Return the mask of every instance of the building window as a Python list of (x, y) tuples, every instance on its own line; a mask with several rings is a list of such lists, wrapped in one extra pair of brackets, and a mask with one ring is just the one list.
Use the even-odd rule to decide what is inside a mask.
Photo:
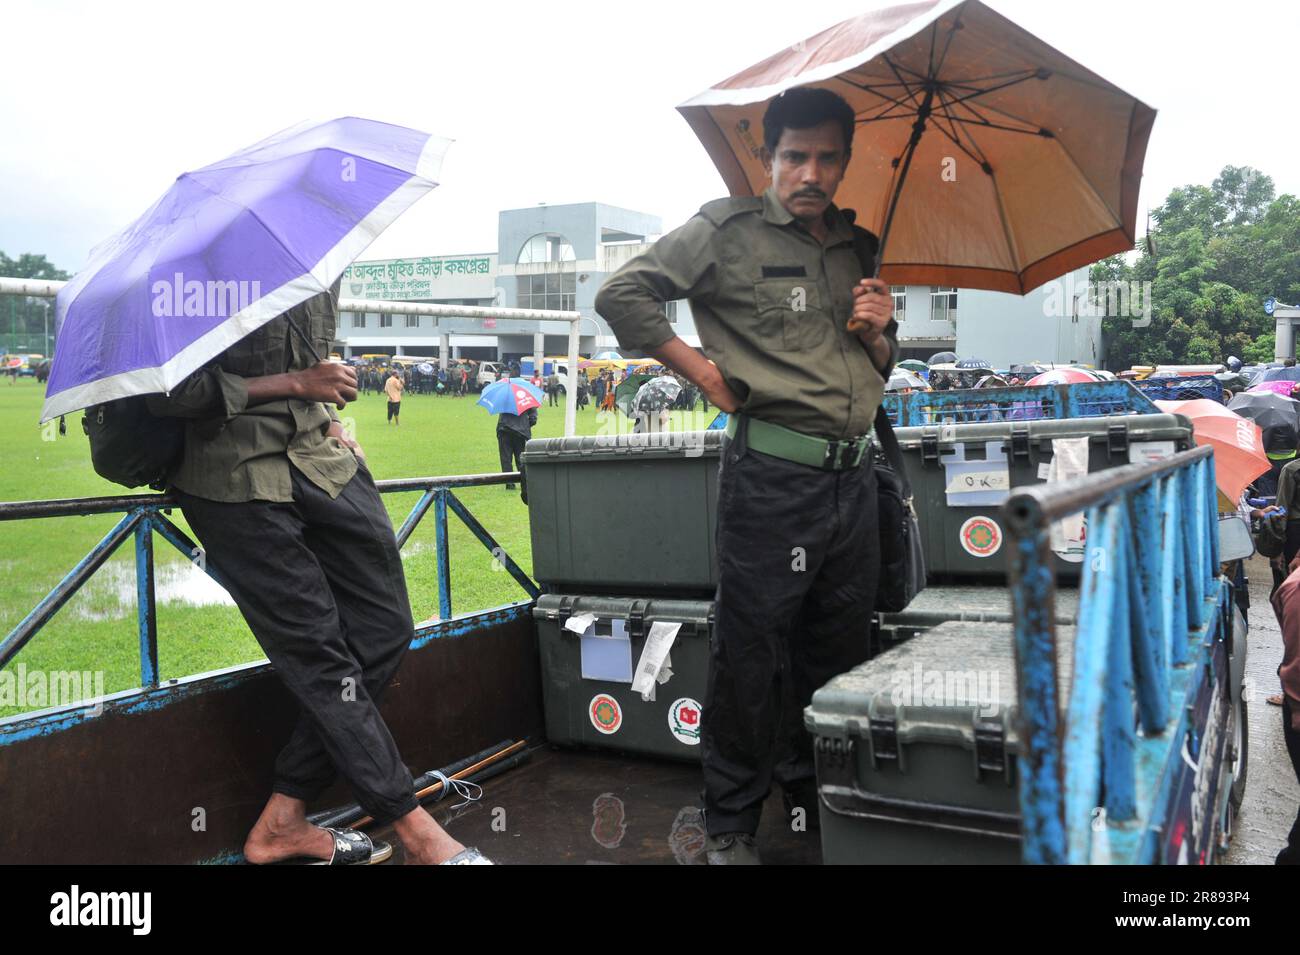
[(416, 315), (405, 315), (405, 327), (410, 328), (419, 328), (420, 322), (420, 316)]
[(559, 234), (538, 234), (527, 240), (521, 249), (517, 261), (519, 265), (566, 262), (573, 262), (577, 259), (571, 243)]
[(944, 322), (954, 322), (956, 317), (957, 301), (957, 288), (931, 286), (931, 304), (930, 315), (931, 321)]
[(516, 276), (518, 307), (528, 309), (571, 311), (575, 310), (576, 287), (576, 273), (568, 271)]
[(665, 303), (664, 308), (665, 314), (669, 322), (675, 324), (677, 321), (677, 301), (673, 301)]
[(901, 324), (905, 320), (906, 300), (906, 286), (890, 286), (890, 292), (893, 300), (894, 310), (894, 319)]
[(365, 313), (351, 313), (351, 327), (355, 329), (361, 328), (362, 329), (366, 328), (366, 319), (367, 317)]
[(392, 328), (392, 320), (393, 316), (390, 314), (379, 314), (379, 328)]

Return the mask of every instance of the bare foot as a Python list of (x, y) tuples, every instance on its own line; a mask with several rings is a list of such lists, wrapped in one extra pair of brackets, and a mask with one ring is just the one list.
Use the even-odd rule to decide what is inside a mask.
[(394, 829), (403, 846), (405, 854), (405, 865), (437, 865), (453, 857), (465, 848), (436, 823), (432, 817), (424, 808), (420, 807), (395, 821)]
[(291, 858), (306, 856), (329, 860), (333, 854), (334, 844), (332, 835), (324, 829), (313, 825), (306, 820), (305, 802), (274, 792), (247, 838), (243, 850), (244, 856), (251, 864), (267, 864)]

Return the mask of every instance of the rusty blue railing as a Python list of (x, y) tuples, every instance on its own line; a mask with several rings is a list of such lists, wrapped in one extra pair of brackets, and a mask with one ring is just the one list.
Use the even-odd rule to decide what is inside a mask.
[[(1204, 445), (1157, 462), (1129, 465), (1067, 482), (1015, 489), (1001, 512), (1008, 536), (1016, 646), (1021, 756), (1020, 799), (1025, 863), (1148, 862), (1151, 829), (1158, 824), (1160, 782), (1180, 756), (1191, 697), (1203, 670), (1192, 665), (1216, 639), (1230, 591), (1219, 575), (1216, 492), (1212, 449)], [(1077, 627), (1069, 657), (1072, 674), (1067, 705), (1061, 708), (1051, 528), (1056, 521), (1082, 513), (1086, 515), (1086, 543)]]
[[(154, 536), (155, 532), (193, 562), (203, 550), (166, 515), (178, 503), (167, 494), (141, 494), (92, 498), (0, 503), (0, 521), (118, 513), (124, 516), (0, 642), (0, 669), (4, 668), (130, 537), (134, 537), (135, 551), (141, 688), (152, 688), (160, 684), (154, 566)], [(454, 494), (455, 489), (520, 481), (518, 472), (509, 473), (383, 480), (375, 482), (380, 493), (423, 492), (395, 534), (401, 548), (433, 506), (440, 620), (452, 619), (448, 511), (453, 512), (532, 599), (541, 591)], [(212, 578), (222, 584), (219, 568), (204, 560), (199, 565)]]
[(1159, 412), (1149, 398), (1127, 381), (1103, 381), (1065, 385), (951, 390), (886, 394), (883, 403), (893, 425), (899, 427), (927, 425), (1089, 417), (1123, 414), (1150, 414)]

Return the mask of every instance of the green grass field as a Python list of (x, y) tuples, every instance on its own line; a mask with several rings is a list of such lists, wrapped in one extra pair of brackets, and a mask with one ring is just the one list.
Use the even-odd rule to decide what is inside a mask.
[[(409, 395), (403, 402), (401, 427), (387, 426), (384, 396), (364, 395), (340, 414), (355, 419), (355, 433), (376, 479), (495, 472), (499, 467), (494, 420), (474, 399)], [(105, 693), (140, 686), (133, 544), (129, 540), (30, 642), (7, 669), (102, 672)], [(67, 435), (59, 436), (54, 425), (37, 425), (44, 389), (32, 379), (0, 380), (0, 432), (6, 439), (0, 470), (0, 501), (83, 497), (133, 493), (100, 478), (92, 469), (79, 413), (67, 417)], [(160, 674), (166, 680), (264, 658), (234, 605), (218, 602), (223, 592), (207, 583), (177, 549), (155, 534)], [(0, 522), (0, 629), (9, 633), (119, 519), (121, 514)], [(459, 614), (523, 599), (526, 595), (454, 515), (449, 514), (453, 612)], [(531, 573), (528, 514), (517, 492), (494, 486), (456, 491), (461, 500), (525, 572)], [(438, 607), (432, 509), (404, 548), (404, 565), (416, 622), (437, 616)], [(563, 434), (563, 407), (542, 407), (534, 434), (540, 438)], [(578, 414), (578, 434), (595, 434), (611, 428), (610, 417), (589, 407)], [(384, 495), (395, 528), (419, 497), (418, 493)], [(42, 705), (10, 705), (0, 696), (0, 718)], [(698, 411), (692, 425), (701, 429), (713, 415)], [(171, 518), (190, 533), (178, 509)], [(680, 412), (673, 426), (682, 427)]]

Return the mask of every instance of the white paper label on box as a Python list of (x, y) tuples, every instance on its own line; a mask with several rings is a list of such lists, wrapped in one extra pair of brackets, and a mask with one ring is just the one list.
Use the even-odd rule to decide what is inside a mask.
[(654, 688), (657, 683), (665, 681), (659, 679), (668, 659), (669, 652), (681, 626), (681, 622), (656, 621), (651, 625), (636, 671), (632, 686), (632, 690), (641, 694), (643, 702), (654, 700)]
[(597, 616), (593, 613), (584, 613), (571, 616), (565, 623), (565, 629), (581, 634), (585, 633), (594, 623)]
[(1050, 461), (1041, 462), (1038, 467), (1037, 476), (1040, 480), (1046, 481), (1049, 479), (1051, 472), (1051, 462)]
[(1129, 446), (1129, 463), (1146, 463), (1167, 458), (1173, 456), (1176, 452), (1175, 442), (1170, 440), (1131, 442)]
[(995, 470), (967, 471), (956, 474), (951, 477), (946, 488), (946, 493), (951, 494), (974, 493), (998, 491), (1008, 491), (1010, 487), (1009, 471), (1004, 468)]

